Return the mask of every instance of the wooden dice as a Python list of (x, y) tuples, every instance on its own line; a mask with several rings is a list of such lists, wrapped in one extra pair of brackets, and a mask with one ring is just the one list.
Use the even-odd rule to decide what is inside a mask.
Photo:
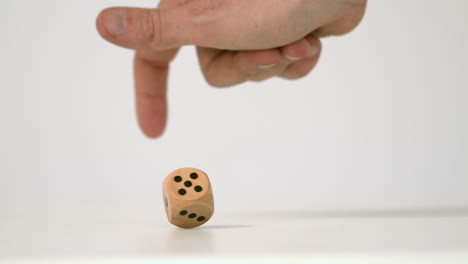
[(211, 186), (208, 176), (203, 171), (193, 168), (182, 168), (173, 172), (166, 177), (163, 183), (163, 194), (164, 204), (168, 220), (174, 225), (183, 228), (193, 228), (201, 225), (205, 223), (210, 219), (214, 212), (214, 204)]

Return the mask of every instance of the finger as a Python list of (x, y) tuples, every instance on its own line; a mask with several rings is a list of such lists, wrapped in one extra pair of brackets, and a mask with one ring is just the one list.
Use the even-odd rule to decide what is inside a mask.
[[(172, 49), (164, 51), (148, 51), (144, 52), (140, 51), (135, 54), (134, 65), (134, 69), (136, 108), (137, 116), (140, 127), (146, 136), (153, 138), (160, 136), (163, 132), (166, 126), (167, 114), (167, 101), (166, 97), (167, 89), (167, 81), (169, 68), (169, 64), (177, 54), (178, 49)], [(180, 5), (184, 0), (164, 0), (159, 3), (159, 8), (171, 8)]]
[(310, 45), (310, 42), (304, 38), (290, 44), (284, 46), (279, 49), (282, 57), (278, 64), (271, 68), (264, 71), (259, 72), (251, 77), (250, 80), (257, 81), (262, 81), (270, 78), (276, 76), (282, 76), (285, 71), (294, 64), (299, 65), (306, 64), (301, 61), (308, 61), (310, 58), (315, 56), (319, 49), (316, 45)]
[(226, 87), (245, 82), (260, 72), (265, 71), (274, 67), (278, 64), (281, 59), (281, 54), (278, 49), (273, 49), (254, 51), (222, 51), (214, 49), (198, 47), (198, 55), (201, 68), (206, 80), (211, 86), (218, 87)]
[(167, 81), (170, 61), (176, 56), (178, 49), (172, 49), (164, 52), (156, 52), (151, 55), (139, 52), (135, 53), (134, 66), (135, 94), (136, 102), (136, 108), (137, 116), (140, 127), (146, 136), (153, 138), (161, 136), (165, 129), (167, 118), (167, 101), (166, 97), (167, 91)]
[[(244, 82), (248, 80), (257, 81), (262, 81), (275, 76), (281, 76), (286, 70), (285, 77), (294, 78), (300, 74), (304, 74), (304, 69), (311, 65), (313, 60), (308, 59), (300, 63), (295, 63), (306, 58), (310, 58), (315, 57), (320, 50), (320, 42), (316, 36), (307, 36), (308, 40), (304, 38), (278, 49), (274, 49), (250, 51), (240, 51), (236, 52), (220, 51), (212, 49), (199, 48), (199, 59), (207, 82), (216, 87), (223, 87), (230, 86)], [(292, 63), (297, 65), (286, 71)]]
[(96, 23), (98, 31), (103, 38), (117, 45), (128, 48), (138, 50), (161, 50), (178, 47), (184, 45), (191, 44), (193, 36), (195, 32), (191, 27), (192, 23), (189, 23), (186, 9), (183, 5), (177, 7), (161, 9), (127, 8), (122, 7), (110, 8), (103, 10), (98, 16)]
[[(255, 81), (262, 81), (270, 78), (276, 76), (281, 76), (286, 70), (288, 68), (293, 64), (296, 64), (300, 61), (310, 58), (314, 57), (319, 50), (319, 46), (310, 44), (317, 44), (318, 40), (317, 37), (309, 36), (310, 41), (304, 38), (279, 48), (281, 54), (281, 58), (276, 64), (268, 66), (262, 71), (258, 71), (251, 75), (249, 79)], [(246, 63), (243, 67), (241, 63), (241, 68), (246, 68), (249, 62), (248, 60), (244, 60)], [(315, 37), (315, 41), (311, 40)]]
[(295, 42), (280, 48), (280, 50), (284, 58), (291, 62), (295, 62), (307, 57), (312, 57), (316, 55), (319, 51), (320, 42), (317, 37), (311, 35), (306, 38), (301, 39)]
[[(312, 35), (310, 35), (305, 38), (309, 47), (307, 53), (307, 57), (300, 59), (293, 63), (288, 66), (280, 75), (282, 77), (286, 79), (296, 79), (301, 78), (307, 75), (314, 68), (317, 63), (320, 56), (321, 48), (321, 44), (320, 39)], [(295, 53), (293, 47), (286, 47), (282, 50), (284, 54), (286, 53), (291, 54)], [(284, 55), (286, 56), (292, 56), (290, 55)]]

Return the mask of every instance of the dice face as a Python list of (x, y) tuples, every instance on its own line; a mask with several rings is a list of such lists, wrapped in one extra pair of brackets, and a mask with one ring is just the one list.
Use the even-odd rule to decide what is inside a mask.
[(209, 180), (205, 173), (197, 169), (189, 168), (181, 169), (175, 171), (168, 176), (169, 180), (168, 182), (169, 186), (169, 190), (174, 194), (180, 198), (186, 200), (195, 200), (199, 199), (204, 196), (211, 187)]
[(185, 228), (191, 228), (196, 227), (202, 225), (209, 220), (212, 214), (212, 209), (206, 205), (196, 204), (191, 205), (180, 208), (180, 210), (174, 212), (174, 215), (171, 223), (177, 226)]
[(168, 175), (164, 181), (163, 186), (164, 203), (166, 212), (169, 222), (179, 227), (186, 228), (191, 228), (199, 226), (203, 224), (209, 220), (213, 214), (214, 210), (214, 204), (210, 181), (207, 175), (203, 171), (193, 168), (183, 168), (175, 171)]

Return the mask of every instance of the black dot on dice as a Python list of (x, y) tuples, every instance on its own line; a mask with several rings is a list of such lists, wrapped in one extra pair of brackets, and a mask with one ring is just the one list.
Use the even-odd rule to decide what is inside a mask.
[(200, 192), (204, 189), (200, 186), (195, 186), (194, 188), (196, 192)]
[(190, 217), (191, 219), (196, 217), (197, 215), (194, 213), (192, 213), (188, 215), (189, 219)]
[(192, 182), (190, 181), (185, 181), (184, 184), (186, 187), (191, 187), (192, 186)]
[(194, 172), (195, 173), (191, 173), (190, 176), (191, 179), (197, 179), (198, 178), (198, 174)]
[(202, 222), (206, 219), (204, 216), (201, 216), (197, 218), (197, 221)]
[(181, 210), (179, 214), (182, 215), (182, 216), (187, 214), (188, 212), (186, 210), (182, 210), (182, 212)]
[(182, 181), (182, 177), (180, 176), (175, 176), (174, 179), (175, 182), (181, 182)]
[(187, 193), (185, 189), (179, 189), (178, 192), (180, 195), (185, 195)]

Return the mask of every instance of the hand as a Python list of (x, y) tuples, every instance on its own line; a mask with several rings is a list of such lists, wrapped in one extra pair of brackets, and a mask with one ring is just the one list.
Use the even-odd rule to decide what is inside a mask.
[(211, 85), (219, 87), (231, 86), (249, 80), (262, 80), (275, 76), (279, 76), (290, 79), (300, 78), (310, 72), (317, 62), (321, 47), (318, 37), (330, 35), (339, 35), (347, 33), (358, 25), (364, 14), (366, 0), (162, 0), (158, 9), (124, 8), (112, 8), (104, 10), (98, 17), (97, 22), (98, 32), (107, 40), (117, 45), (136, 50), (134, 66), (137, 115), (143, 132), (150, 137), (160, 136), (164, 130), (167, 117), (166, 93), (169, 64), (176, 55), (179, 47), (186, 45), (196, 45), (203, 74)]

